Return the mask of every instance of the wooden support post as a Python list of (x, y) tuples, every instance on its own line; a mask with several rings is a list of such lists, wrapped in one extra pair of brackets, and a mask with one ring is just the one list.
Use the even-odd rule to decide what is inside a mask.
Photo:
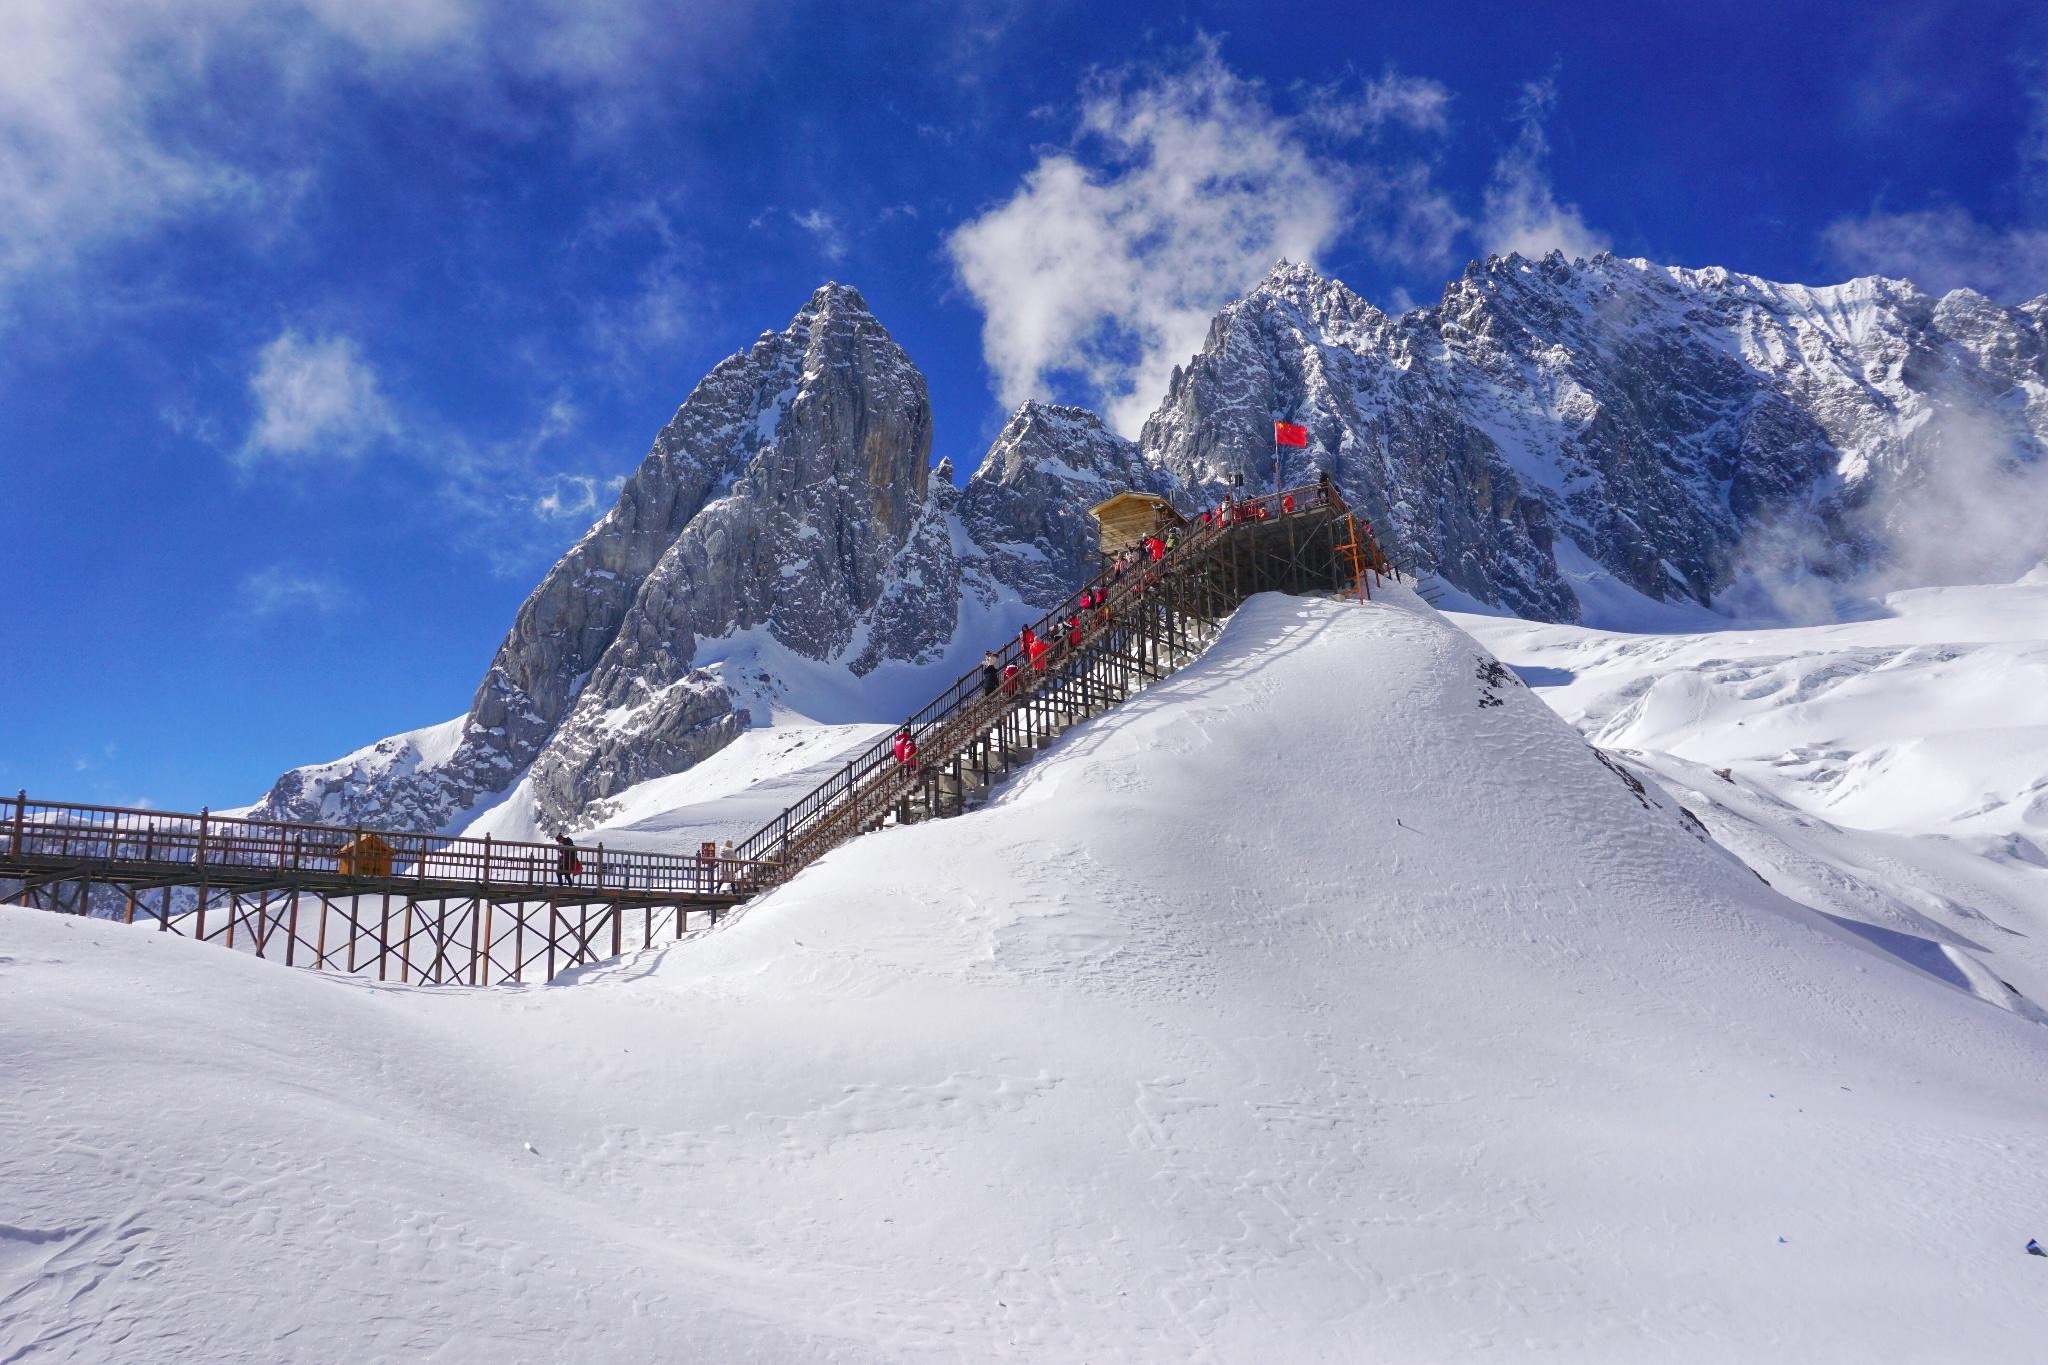
[(530, 902), (519, 902), (515, 908), (514, 945), (514, 969), (513, 978), (515, 983), (521, 983), (524, 963), (523, 942), (524, 926)]
[(198, 873), (197, 905), (196, 910), (195, 941), (204, 942), (206, 937), (206, 913), (209, 887), (207, 878), (206, 863), (208, 823), (208, 809), (202, 806), (194, 863)]
[(483, 955), (481, 965), (481, 979), (474, 984), (490, 985), (494, 958), (494, 945), (492, 936), (495, 901), (484, 899), (482, 906), (484, 918), (483, 931)]
[(410, 952), (413, 929), (413, 918), (415, 903), (412, 896), (407, 896), (403, 911), (403, 936), (400, 941), (400, 983), (408, 983), (411, 974)]
[(559, 932), (559, 909), (556, 896), (551, 896), (549, 902), (549, 914), (547, 940), (547, 980), (551, 982), (555, 975), (557, 936)]

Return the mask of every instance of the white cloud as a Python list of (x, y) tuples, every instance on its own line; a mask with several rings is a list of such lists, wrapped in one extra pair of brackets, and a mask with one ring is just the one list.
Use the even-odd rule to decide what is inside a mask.
[(2048, 230), (2029, 228), (1996, 229), (1985, 225), (1960, 208), (1946, 207), (1912, 212), (1873, 214), (1837, 220), (1824, 231), (1823, 243), (1836, 265), (1852, 274), (1877, 274), (1906, 278), (1935, 294), (1968, 287), (2005, 302), (2018, 302), (2048, 291)]
[(1445, 85), (1430, 78), (1407, 75), (1389, 68), (1378, 78), (1365, 82), (1356, 94), (1347, 94), (1335, 85), (1314, 90), (1302, 117), (1332, 132), (1351, 137), (1364, 136), (1393, 125), (1417, 132), (1439, 134), (1447, 131), (1451, 93)]
[(282, 565), (273, 565), (247, 574), (238, 586), (236, 598), (239, 615), (246, 620), (255, 621), (282, 616), (327, 616), (351, 609), (358, 604), (358, 597), (348, 588), (329, 576), (295, 569)]
[(262, 348), (248, 384), (256, 415), (239, 454), (246, 464), (268, 458), (301, 459), (351, 458), (375, 440), (392, 436), (398, 427), (373, 370), (360, 356), (352, 339), (334, 336), (308, 339), (289, 329)]
[(1312, 152), (1298, 125), (1273, 111), (1261, 86), (1236, 77), (1207, 44), (1185, 70), (1131, 83), (1129, 76), (1097, 89), (1083, 105), (1082, 129), (1104, 149), (1104, 170), (1091, 170), (1072, 152), (1045, 153), (1011, 199), (953, 230), (947, 244), (958, 276), (984, 311), (983, 346), (1005, 405), (1045, 394), (1055, 374), (1074, 375), (1089, 387), (1119, 429), (1133, 431), (1163, 390), (1171, 367), (1198, 349), (1215, 308), (1255, 283), (1278, 258), (1313, 260), (1348, 218), (1354, 176)]
[(1608, 237), (1588, 226), (1577, 206), (1556, 201), (1548, 173), (1549, 143), (1546, 124), (1556, 102), (1555, 84), (1548, 80), (1526, 84), (1519, 107), (1517, 137), (1495, 164), (1485, 193), (1480, 234), (1485, 251), (1497, 254), (1517, 253), (1536, 259), (1556, 249), (1571, 258), (1589, 258), (1612, 246)]
[[(644, 382), (644, 366), (649, 355), (663, 351), (703, 321), (705, 288), (698, 280), (702, 264), (677, 224), (680, 208), (658, 197), (596, 208), (573, 241), (576, 249), (590, 248), (594, 262), (604, 262), (624, 252), (639, 256), (639, 264), (633, 269), (631, 290), (611, 295), (593, 286), (582, 304), (581, 339), (595, 354), (609, 380), (621, 384)], [(601, 266), (592, 279), (610, 282), (611, 268)]]
[(1359, 236), (1375, 256), (1392, 264), (1416, 270), (1440, 269), (1452, 263), (1472, 223), (1435, 184), (1430, 166), (1415, 161), (1405, 165), (1360, 167), (1365, 208), (1359, 224)]
[(2016, 197), (2033, 212), (2033, 221), (1998, 228), (1953, 205), (1901, 212), (1878, 211), (1835, 220), (1822, 233), (1822, 243), (1835, 265), (1851, 273), (1902, 277), (1935, 294), (1966, 287), (2006, 303), (2017, 303), (2048, 293), (2048, 227), (2041, 226), (2041, 214), (2048, 211), (2048, 83), (2037, 70), (2037, 85), (2030, 95), (2031, 113), (2016, 140)]
[(595, 518), (611, 500), (615, 500), (624, 484), (622, 475), (606, 478), (585, 474), (558, 473), (544, 476), (532, 506), (533, 514), (545, 520), (589, 521)]
[[(525, 119), (521, 103), (535, 85), (568, 92), (580, 131), (592, 137), (628, 123), (634, 111), (715, 74), (716, 60), (751, 24), (752, 2), (677, 8), (648, 0), (195, 0), (6, 0), (0, 11), (0, 326), (33, 279), (39, 297), (106, 248), (147, 237), (171, 224), (218, 216), (259, 237), (307, 187), (304, 142), (331, 113), (321, 102), (353, 82), (424, 87), (458, 95), (442, 111), (469, 114), (501, 136)], [(228, 79), (264, 112), (258, 119), (219, 106), (218, 87)]]
[(843, 230), (834, 216), (821, 209), (814, 208), (804, 212), (791, 214), (792, 221), (815, 239), (822, 254), (830, 261), (840, 261), (847, 253), (847, 246)]

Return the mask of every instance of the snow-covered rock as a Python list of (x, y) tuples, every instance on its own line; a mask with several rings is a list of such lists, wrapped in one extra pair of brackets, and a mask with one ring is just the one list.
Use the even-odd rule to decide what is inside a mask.
[[(1312, 446), (1282, 453), (1284, 481), (1296, 484), (1324, 469), (1373, 521), (1400, 563), (1436, 573), (1473, 598), (1544, 620), (1580, 620), (1583, 607), (1562, 571), (1577, 551), (1650, 600), (1708, 602), (1768, 556), (1783, 555), (1838, 574), (1921, 552), (1921, 536), (1963, 538), (1985, 499), (1968, 497), (1996, 469), (2038, 461), (2048, 446), (2048, 351), (2039, 304), (2008, 310), (1963, 290), (1936, 301), (1905, 282), (1866, 278), (1827, 288), (1782, 285), (1718, 269), (1690, 270), (1605, 255), (1573, 262), (1556, 253), (1538, 262), (1511, 255), (1473, 263), (1436, 304), (1391, 319), (1338, 282), (1286, 262), (1214, 321), (1203, 351), (1180, 371), (1139, 439), (1147, 458), (1205, 491), (1240, 475), (1254, 488), (1273, 482), (1272, 418), (1306, 424)], [(1929, 526), (1930, 492), (1949, 524)]]
[(2042, 1265), (2021, 1249), (2048, 1226), (2048, 1032), (1782, 897), (1704, 839), (1654, 784), (1639, 792), (1470, 640), (1395, 591), (1377, 604), (1254, 598), (1193, 667), (1064, 738), (979, 813), (859, 838), (711, 933), (549, 987), (434, 992), (323, 978), (137, 926), (0, 908), (0, 1358), (165, 1365), (232, 1360), (959, 1362), (1407, 1362), (1500, 1358), (1601, 1362), (2038, 1360)]
[[(851, 287), (826, 285), (781, 332), (768, 333), (709, 373), (662, 432), (611, 510), (554, 566), (523, 605), (464, 718), (427, 753), (405, 736), (283, 776), (257, 807), (258, 815), (393, 827), (459, 829), (488, 811), (484, 828), (536, 831), (581, 827), (624, 790), (691, 767), (744, 732), (758, 703), (773, 711), (875, 721), (912, 709), (985, 645), (1064, 597), (1088, 570), (1092, 531), (1085, 508), (1123, 485), (1160, 481), (1091, 413), (1025, 405), (965, 490), (954, 487), (950, 463), (931, 468), (931, 420), (924, 379)], [(843, 700), (867, 684), (867, 705)], [(920, 682), (892, 664), (930, 671)]]
[(1904, 283), (1872, 278), (1820, 289), (1603, 256), (1475, 262), (1435, 305), (1390, 318), (1340, 283), (1289, 263), (1220, 314), (1134, 445), (1083, 410), (1030, 402), (1019, 408), (961, 489), (948, 462), (932, 471), (925, 380), (852, 288), (822, 287), (787, 326), (720, 364), (695, 388), (608, 512), (542, 581), (519, 613), (453, 738), (423, 748), (402, 736), (343, 759), (286, 773), (258, 806), (261, 814), (388, 826), (461, 828), (491, 810), (506, 829), (576, 827), (605, 817), (597, 803), (703, 760), (755, 722), (885, 722), (911, 712), (989, 644), (1072, 590), (1093, 565), (1091, 504), (1126, 487), (1157, 491), (1193, 507), (1238, 478), (1257, 489), (1274, 479), (1273, 417), (1306, 424), (1310, 447), (1283, 453), (1281, 479), (1298, 484), (1326, 470), (1376, 527), (1401, 567), (1436, 573), (1469, 599), (1548, 621), (1603, 620), (1615, 603), (1693, 608), (1738, 586), (1782, 593), (1781, 560), (1844, 575), (1891, 557), (1902, 574), (1953, 580), (2048, 547), (2032, 508), (2048, 495), (2048, 380), (2047, 300), (2010, 310), (1963, 291), (1934, 300)]
[(1100, 417), (1087, 410), (1035, 402), (1023, 403), (997, 437), (964, 490), (960, 511), (965, 530), (985, 555), (988, 574), (1029, 601), (1058, 601), (1096, 571), (1098, 528), (1089, 513), (1090, 507), (1123, 490), (1177, 493), (1173, 480), (1142, 459), (1135, 444), (1113, 433)]
[(1599, 746), (1662, 782), (1770, 884), (1984, 998), (2033, 1017), (2048, 1018), (2048, 814), (2048, 580), (1898, 592), (1868, 619), (1812, 627), (1636, 634), (1473, 616), (1453, 618), (1519, 671), (1537, 694)]

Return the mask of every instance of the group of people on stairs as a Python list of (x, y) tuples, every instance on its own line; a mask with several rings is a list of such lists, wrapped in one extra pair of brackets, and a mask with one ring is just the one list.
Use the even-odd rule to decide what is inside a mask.
[[(1109, 588), (1090, 586), (1077, 595), (1074, 611), (1054, 622), (1044, 636), (1028, 623), (1019, 632), (1017, 659), (1006, 663), (996, 650), (986, 650), (980, 665), (981, 695), (1014, 694), (1023, 668), (1045, 674), (1062, 649), (1077, 650), (1084, 644), (1091, 614), (1100, 623), (1109, 620)], [(1111, 561), (1110, 580), (1119, 581), (1141, 566), (1160, 563), (1180, 542), (1180, 531), (1176, 528), (1147, 536), (1136, 546), (1124, 549)], [(907, 723), (896, 732), (891, 751), (900, 768), (915, 771), (920, 767), (913, 724)], [(1149, 575), (1139, 592), (1153, 580)]]

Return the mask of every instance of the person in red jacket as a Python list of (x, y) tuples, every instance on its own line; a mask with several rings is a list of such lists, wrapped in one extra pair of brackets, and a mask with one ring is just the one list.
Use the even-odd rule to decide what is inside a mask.
[(1068, 624), (1068, 642), (1071, 647), (1077, 649), (1083, 642), (1084, 627), (1081, 616), (1070, 617)]
[(893, 747), (894, 756), (902, 767), (914, 770), (918, 767), (917, 746), (910, 728), (906, 726), (898, 732)]
[(1028, 652), (1033, 671), (1045, 672), (1048, 665), (1047, 657), (1050, 652), (1050, 647), (1045, 640), (1034, 638), (1029, 645)]
[(1018, 663), (1012, 662), (1003, 667), (1003, 689), (1006, 695), (1014, 695), (1017, 685), (1016, 681), (1019, 671)]
[(1020, 646), (1023, 651), (1028, 653), (1036, 638), (1033, 628), (1027, 624), (1022, 629), (1020, 633)]

